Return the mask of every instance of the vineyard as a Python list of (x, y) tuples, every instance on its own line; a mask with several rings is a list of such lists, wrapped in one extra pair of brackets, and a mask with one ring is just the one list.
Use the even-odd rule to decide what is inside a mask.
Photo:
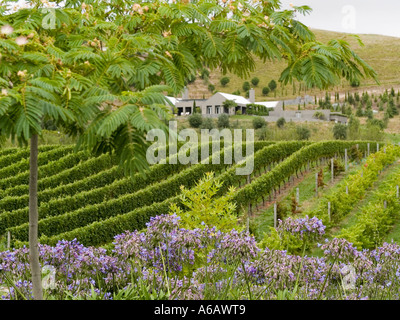
[[(302, 141), (274, 142), (261, 141), (254, 143), (254, 170), (250, 176), (236, 175), (236, 169), (246, 164), (214, 164), (236, 146), (225, 145), (220, 153), (211, 154), (209, 161), (191, 165), (165, 163), (151, 166), (146, 175), (127, 175), (112, 155), (106, 154), (95, 157), (84, 151), (76, 152), (72, 146), (51, 145), (39, 147), (39, 175), (38, 188), (39, 222), (38, 227), (41, 257), (44, 264), (57, 269), (58, 288), (46, 287), (46, 294), (55, 294), (58, 299), (69, 299), (68, 292), (75, 297), (89, 297), (97, 299), (133, 299), (200, 299), (207, 298), (234, 299), (292, 299), (288, 294), (297, 294), (296, 299), (338, 299), (337, 265), (324, 264), (319, 255), (325, 259), (346, 249), (346, 259), (368, 261), (368, 267), (375, 271), (375, 257), (396, 249), (384, 242), (388, 239), (398, 239), (397, 227), (400, 222), (400, 170), (397, 164), (400, 158), (400, 146), (366, 141), (334, 141), (314, 142)], [(29, 235), (28, 163), (29, 149), (10, 148), (0, 151), (1, 170), (0, 232), (11, 251), (0, 252), (1, 265), (17, 278), (27, 276), (26, 264)], [(238, 230), (248, 228), (251, 234), (255, 230), (252, 224), (256, 219), (264, 219), (268, 230), (251, 237), (235, 230), (219, 231), (214, 225), (191, 230), (179, 227), (179, 218), (173, 208), (186, 209), (182, 200), (182, 186), (189, 191), (197, 188), (206, 175), (219, 182), (214, 197), (218, 199), (228, 196), (239, 219)], [(202, 267), (209, 264), (210, 276), (219, 279), (239, 279), (233, 284), (223, 284), (224, 290), (203, 287)], [(302, 197), (292, 208), (278, 214), (275, 209), (285, 196), (293, 201), (292, 192), (301, 189)], [(16, 297), (30, 297), (30, 284), (18, 280), (10, 292), (17, 290)], [(141, 282), (133, 285), (126, 273), (134, 267), (133, 263), (143, 264), (136, 275)], [(394, 254), (390, 254), (385, 270), (391, 274), (396, 272), (397, 264)], [(267, 292), (259, 279), (271, 279), (275, 291)], [(398, 294), (396, 286), (384, 287), (387, 297), (392, 298)], [(363, 287), (363, 294), (372, 298), (376, 292), (374, 285)], [(266, 265), (265, 260), (282, 271), (277, 279), (271, 273), (271, 265)], [(370, 279), (370, 273), (365, 273), (357, 281), (364, 283)], [(331, 279), (328, 285), (320, 287), (320, 282), (326, 277)], [(157, 295), (153, 297), (149, 296), (148, 286), (153, 287)], [(305, 269), (295, 278), (293, 268)], [(326, 239), (324, 246), (316, 243), (323, 235)], [(362, 293), (345, 297), (360, 299)], [(147, 274), (147, 268), (156, 270), (154, 275)], [(375, 275), (376, 281), (384, 281), (381, 275)], [(242, 154), (248, 145), (241, 143)], [(160, 272), (169, 272), (163, 277), (156, 275)], [(309, 277), (321, 280), (309, 283)], [(18, 270), (11, 270), (17, 260)], [(164, 254), (167, 258), (168, 268), (164, 263)], [(298, 292), (297, 283), (304, 284)], [(65, 269), (67, 260), (72, 268)], [(208, 146), (210, 153), (213, 147), (211, 142)], [(169, 285), (176, 289), (169, 292)]]
[[(321, 165), (321, 161), (334, 157), (343, 158), (348, 150), (356, 146), (361, 154), (376, 152), (380, 144), (363, 141), (331, 141), (315, 143), (305, 142), (283, 142), (279, 143), (259, 142), (255, 143), (254, 170), (251, 176), (236, 175), (236, 167), (242, 165), (208, 164), (187, 165), (177, 164), (159, 164), (152, 166), (145, 177), (138, 173), (132, 177), (126, 176), (113, 157), (107, 154), (94, 158), (84, 151), (76, 152), (69, 146), (44, 146), (40, 148), (38, 194), (39, 208), (39, 243), (54, 245), (59, 241), (76, 239), (84, 245), (99, 246), (112, 242), (115, 236), (125, 231), (142, 230), (151, 217), (169, 213), (172, 203), (179, 204), (180, 186), (191, 189), (208, 172), (213, 172), (222, 185), (218, 192), (219, 196), (225, 194), (231, 185), (236, 188), (232, 200), (236, 205), (238, 215), (251, 216), (254, 208), (267, 201), (272, 201), (281, 188), (293, 178), (301, 173)], [(4, 149), (1, 154), (0, 184), (1, 188), (0, 212), (0, 233), (9, 236), (11, 246), (19, 247), (27, 244), (29, 215), (28, 204), (28, 151), (23, 149)], [(397, 148), (387, 147), (384, 154), (381, 144), (381, 151), (373, 155), (364, 168), (356, 175), (349, 176), (334, 187), (331, 194), (319, 199), (319, 206), (308, 215), (320, 217), (327, 226), (338, 222), (360, 198), (378, 176), (377, 172), (394, 161), (400, 154)], [(326, 210), (328, 199), (331, 203), (331, 213), (332, 219), (327, 217)], [(396, 202), (387, 198), (388, 210), (392, 210)], [(344, 234), (355, 234), (354, 228), (360, 228), (358, 224), (347, 231), (343, 230)], [(347, 193), (343, 191), (347, 185)]]

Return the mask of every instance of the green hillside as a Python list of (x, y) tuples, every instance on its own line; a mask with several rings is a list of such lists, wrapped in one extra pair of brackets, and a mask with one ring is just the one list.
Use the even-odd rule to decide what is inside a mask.
[[(381, 86), (377, 85), (372, 79), (363, 79), (358, 90), (375, 90), (381, 92), (386, 88), (400, 87), (400, 65), (398, 62), (400, 58), (400, 38), (376, 35), (359, 35), (365, 46), (360, 46), (357, 39), (349, 34), (340, 33), (320, 30), (313, 30), (318, 40), (322, 42), (326, 42), (331, 39), (343, 39), (349, 42), (351, 46), (359, 56), (374, 68), (378, 75)], [(296, 93), (293, 95), (293, 86), (289, 85), (282, 89), (279, 83), (276, 92), (276, 96), (271, 92), (267, 98), (262, 95), (262, 88), (267, 85), (272, 80), (278, 81), (281, 72), (285, 69), (285, 61), (270, 62), (264, 63), (258, 60), (256, 69), (248, 79), (243, 79), (231, 74), (223, 75), (219, 72), (215, 71), (210, 74), (208, 82), (199, 78), (193, 83), (189, 85), (190, 96), (194, 98), (208, 97), (212, 94), (207, 88), (209, 82), (215, 86), (215, 90), (231, 93), (239, 89), (244, 96), (242, 85), (245, 80), (250, 82), (253, 77), (258, 77), (260, 81), (257, 87), (255, 87), (257, 99), (270, 100), (299, 96), (299, 84), (296, 84)], [(342, 92), (355, 90), (349, 84), (344, 82), (331, 90)], [(302, 91), (300, 94), (323, 95), (326, 91), (314, 90)], [(229, 77), (230, 81), (224, 88), (220, 83), (220, 79), (225, 76)]]

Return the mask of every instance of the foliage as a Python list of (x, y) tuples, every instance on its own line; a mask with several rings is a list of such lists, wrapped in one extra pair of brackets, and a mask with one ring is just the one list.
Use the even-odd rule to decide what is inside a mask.
[(253, 128), (255, 129), (259, 129), (267, 126), (267, 123), (264, 118), (260, 117), (255, 117), (252, 121)]
[(270, 91), (269, 87), (263, 87), (262, 92), (262, 94), (265, 96), (269, 96), (267, 95), (271, 92)]
[(247, 92), (248, 91), (249, 91), (251, 87), (250, 88), (250, 83), (247, 81), (245, 81), (242, 86), (243, 91)]
[[(188, 229), (203, 229), (208, 226), (212, 226), (221, 231), (228, 232), (234, 229), (243, 229), (238, 223), (238, 219), (235, 213), (236, 205), (230, 202), (230, 199), (236, 189), (230, 188), (228, 192), (222, 197), (215, 197), (221, 187), (221, 183), (218, 179), (214, 179), (214, 173), (207, 173), (193, 188), (189, 190), (181, 186), (181, 194), (178, 198), (182, 205), (178, 207), (175, 203), (171, 205), (171, 212), (181, 218), (181, 227)], [(183, 205), (184, 209), (180, 209)]]
[(221, 85), (225, 87), (230, 81), (229, 77), (224, 77), (220, 79), (220, 81)]
[[(340, 173), (345, 171), (344, 162), (339, 159), (334, 159), (333, 162), (333, 171), (334, 177), (338, 176)], [(331, 172), (331, 164), (330, 160), (326, 167), (327, 171), (330, 172)]]
[[(356, 244), (358, 248), (374, 248), (382, 244), (386, 235), (392, 227), (394, 223), (399, 217), (400, 206), (397, 196), (397, 187), (399, 184), (399, 170), (396, 170), (395, 174), (391, 178), (380, 185), (378, 189), (374, 191), (373, 200), (363, 206), (356, 216), (356, 222), (351, 226), (341, 229), (337, 236), (339, 238), (344, 238)], [(384, 203), (384, 202), (386, 202), (386, 209)]]
[(277, 87), (277, 84), (275, 80), (271, 80), (268, 84), (268, 86), (271, 91), (275, 91)]
[(230, 126), (229, 115), (225, 114), (222, 114), (218, 116), (217, 122), (218, 128), (229, 128)]
[(200, 124), (200, 129), (206, 129), (211, 130), (215, 128), (215, 124), (212, 118), (206, 117), (203, 121), (201, 125)]
[(233, 100), (228, 99), (224, 101), (223, 106), (227, 108), (233, 108), (237, 106), (237, 103)]
[[(179, 217), (172, 215), (160, 215), (152, 219), (142, 231), (124, 232), (115, 236), (109, 250), (85, 246), (75, 240), (58, 242), (52, 246), (40, 245), (40, 264), (54, 267), (56, 286), (45, 287), (45, 298), (57, 300), (151, 300), (238, 300), (242, 299), (261, 300), (289, 299), (294, 300), (344, 300), (377, 299), (387, 300), (399, 298), (398, 262), (399, 245), (386, 243), (375, 249), (360, 251), (346, 240), (335, 238), (320, 244), (321, 257), (307, 255), (302, 248), (318, 241), (324, 234), (325, 226), (317, 219), (292, 219), (279, 223), (278, 245), (290, 238), (301, 247), (281, 246), (285, 249), (264, 248), (249, 234), (233, 230), (229, 232), (219, 232), (214, 228), (209, 228), (190, 230), (182, 228)], [(26, 264), (28, 257), (27, 247), (0, 253), (0, 262), (3, 267), (0, 277), (0, 286), (5, 299), (32, 299), (32, 289)], [(346, 289), (342, 280), (346, 275), (345, 265), (354, 266), (354, 290)], [(264, 290), (266, 282), (271, 290)], [(279, 278), (275, 275), (279, 269)]]
[(188, 118), (189, 123), (192, 128), (198, 128), (202, 125), (203, 121), (203, 119), (202, 115), (198, 113), (191, 114)]
[(346, 125), (338, 123), (336, 123), (333, 128), (333, 135), (335, 139), (340, 140), (345, 140), (347, 137), (347, 129)]
[(251, 81), (252, 85), (257, 86), (258, 85), (260, 81), (258, 77), (255, 77), (251, 79)]
[(324, 114), (325, 113), (319, 112), (321, 111), (316, 111), (313, 116), (315, 118), (321, 120), (326, 120), (326, 118)]
[[(353, 209), (355, 203), (361, 200), (365, 194), (366, 190), (371, 187), (374, 182), (378, 179), (380, 171), (386, 166), (394, 162), (400, 155), (400, 147), (386, 146), (386, 153), (382, 150), (378, 152), (371, 154), (362, 168), (355, 173), (347, 177), (334, 187), (330, 191), (325, 197), (319, 199), (318, 207), (310, 212), (305, 212), (304, 214), (315, 216), (323, 220), (324, 224), (329, 227), (340, 221)], [(331, 202), (331, 221), (327, 214), (327, 203)], [(348, 193), (346, 193), (346, 188), (347, 187)]]
[(276, 123), (276, 124), (278, 128), (283, 128), (286, 122), (286, 120), (282, 117), (278, 119)]
[(274, 168), (256, 179), (250, 184), (245, 186), (237, 191), (234, 197), (235, 202), (245, 207), (249, 204), (258, 202), (261, 198), (270, 194), (289, 178), (300, 170), (311, 161), (318, 161), (321, 157), (330, 158), (337, 154), (343, 154), (345, 149), (349, 149), (352, 145), (359, 144), (359, 147), (365, 150), (367, 146), (367, 142), (363, 141), (358, 142), (350, 141), (326, 141), (307, 145), (292, 154)]
[(309, 139), (311, 135), (311, 130), (304, 126), (298, 126), (297, 128), (296, 126), (296, 131), (299, 140), (309, 140)]

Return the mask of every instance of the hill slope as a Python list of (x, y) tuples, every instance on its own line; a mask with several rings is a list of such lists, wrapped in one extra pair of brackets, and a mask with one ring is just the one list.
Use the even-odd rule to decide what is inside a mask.
[[(400, 38), (376, 35), (359, 35), (365, 47), (361, 47), (353, 36), (349, 34), (320, 30), (313, 30), (318, 40), (325, 43), (331, 39), (343, 39), (348, 41), (357, 54), (375, 69), (378, 75), (381, 85), (377, 85), (372, 79), (366, 79), (362, 80), (359, 90), (378, 91), (393, 87), (399, 90), (400, 86), (400, 65), (398, 62), (400, 59)], [(267, 85), (273, 79), (277, 81), (281, 73), (285, 67), (285, 62), (272, 62), (262, 63), (262, 61), (257, 61), (257, 66), (255, 70), (248, 79), (243, 79), (231, 74), (225, 75), (230, 78), (230, 82), (224, 88), (220, 83), (220, 79), (224, 76), (218, 71), (213, 71), (210, 75), (208, 82), (199, 78), (193, 83), (189, 85), (189, 93), (190, 97), (195, 98), (209, 97), (213, 94), (207, 89), (209, 82), (215, 86), (215, 90), (231, 93), (239, 89), (243, 95), (242, 85), (244, 81), (250, 81), (254, 76), (260, 79), (259, 85), (255, 87), (257, 99), (267, 100), (271, 100), (283, 98), (288, 98), (300, 95), (304, 95), (304, 90), (299, 95), (299, 85), (297, 84), (294, 92), (292, 84), (282, 90), (281, 86), (278, 84), (276, 95), (270, 93), (268, 97), (263, 97), (261, 92), (263, 87)], [(331, 89), (337, 91), (341, 92), (354, 90), (351, 86), (343, 81), (342, 85)], [(326, 92), (318, 90), (307, 90), (307, 94), (320, 96)]]

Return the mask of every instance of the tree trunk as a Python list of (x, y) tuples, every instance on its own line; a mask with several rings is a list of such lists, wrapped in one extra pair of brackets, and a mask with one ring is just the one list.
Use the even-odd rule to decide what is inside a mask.
[(30, 167), (29, 190), (29, 258), (32, 277), (33, 293), (34, 300), (43, 300), (43, 293), (41, 279), (41, 270), (39, 262), (38, 233), (38, 204), (37, 195), (38, 173), (38, 135), (36, 134), (31, 137), (30, 154)]

